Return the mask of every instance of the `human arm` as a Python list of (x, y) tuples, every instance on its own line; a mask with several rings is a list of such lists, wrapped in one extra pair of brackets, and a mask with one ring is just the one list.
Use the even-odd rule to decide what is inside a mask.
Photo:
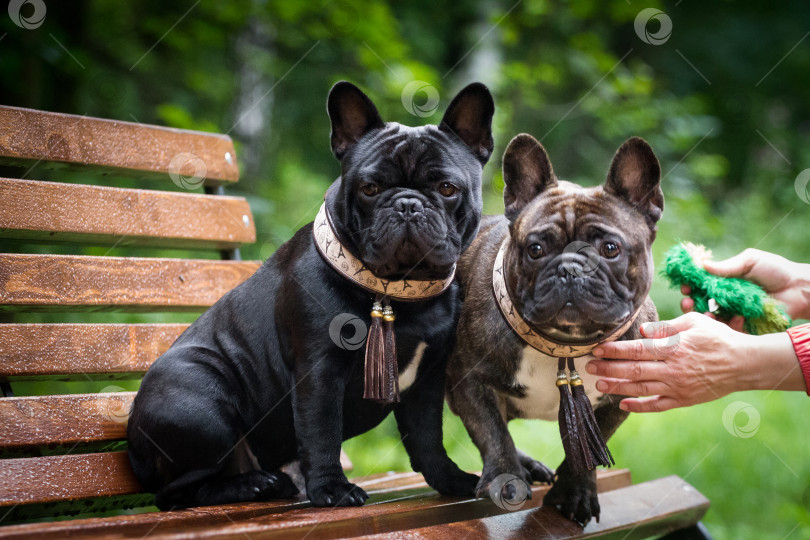
[(657, 412), (714, 400), (736, 391), (751, 390), (808, 390), (804, 374), (789, 334), (783, 333), (754, 336), (740, 333), (719, 322), (700, 314), (690, 313), (668, 322), (649, 323), (641, 329), (646, 339), (602, 344), (594, 350), (595, 360), (588, 364), (587, 372), (602, 376), (596, 387), (602, 392), (632, 396), (622, 401), (621, 408), (633, 412)]

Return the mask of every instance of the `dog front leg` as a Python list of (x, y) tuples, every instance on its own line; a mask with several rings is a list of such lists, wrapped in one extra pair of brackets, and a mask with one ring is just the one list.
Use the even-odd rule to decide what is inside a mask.
[(482, 476), (476, 488), (476, 497), (488, 497), (490, 485), (497, 477), (506, 474), (522, 478), (528, 486), (532, 481), (531, 477), (520, 463), (517, 451), (503, 415), (498, 405), (497, 398), (493, 389), (470, 377), (463, 377), (450, 390), (454, 411), (458, 414), (474, 443), (481, 453), (483, 464)]
[(368, 497), (365, 491), (347, 480), (340, 463), (340, 454), (343, 431), (343, 405), (347, 370), (340, 360), (328, 356), (316, 360), (314, 364), (302, 363), (299, 370), (304, 373), (296, 377), (296, 383), (293, 389), (293, 406), (295, 427), (302, 472), (304, 476), (307, 494), (314, 506), (361, 506)]
[[(456, 496), (473, 496), (478, 479), (476, 475), (464, 472), (449, 458), (443, 445), (442, 419), (443, 413), (445, 371), (443, 362), (423, 362), (421, 366), (415, 382), (402, 394), (401, 399), (394, 412), (403, 443), (410, 458), (413, 469), (423, 474), (427, 483), (441, 494)], [(431, 351), (427, 350), (425, 355), (430, 355)]]
[[(597, 493), (596, 480), (596, 469), (579, 474), (574, 474), (568, 466), (567, 460), (564, 460), (557, 470), (557, 479), (552, 488), (544, 498), (543, 505), (552, 505), (558, 507), (564, 516), (583, 525), (587, 524), (593, 516), (599, 521), (600, 509)], [(620, 425), (627, 417), (629, 413), (620, 409), (618, 404), (624, 396), (610, 395), (604, 395), (594, 411), (598, 426), (606, 441), (613, 435)]]

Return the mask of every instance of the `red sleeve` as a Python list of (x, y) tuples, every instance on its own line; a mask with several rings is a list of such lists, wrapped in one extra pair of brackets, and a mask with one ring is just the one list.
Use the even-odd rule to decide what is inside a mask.
[(810, 395), (810, 323), (788, 328), (787, 332), (791, 340), (801, 368), (804, 376), (808, 395)]

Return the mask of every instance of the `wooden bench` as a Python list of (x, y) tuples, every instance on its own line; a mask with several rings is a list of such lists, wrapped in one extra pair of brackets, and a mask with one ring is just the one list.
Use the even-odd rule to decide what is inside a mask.
[[(622, 537), (644, 537), (694, 526), (707, 510), (708, 501), (684, 481), (674, 476), (632, 486), (628, 470), (601, 471), (598, 482), (603, 509), (601, 524), (591, 523), (584, 531), (552, 509), (539, 507), (546, 487), (534, 486), (534, 498), (518, 511), (507, 512), (488, 500), (441, 498), (416, 473), (396, 473), (356, 479), (372, 496), (364, 508), (314, 509), (304, 501), (278, 501), (156, 512), (131, 471), (126, 454), (125, 427), (134, 391), (14, 397), (14, 384), (23, 381), (93, 381), (139, 379), (155, 359), (170, 346), (188, 324), (75, 323), (75, 313), (116, 312), (200, 312), (258, 269), (260, 261), (240, 261), (239, 245), (256, 241), (253, 217), (245, 198), (224, 196), (223, 186), (239, 180), (234, 145), (226, 136), (0, 106), (0, 163), (19, 178), (0, 178), (0, 252), (0, 270), (0, 538), (107, 535), (150, 537), (174, 534), (220, 537), (261, 536), (329, 538), (396, 533), (399, 538), (459, 538), (501, 531), (508, 536), (563, 538), (623, 531)], [(28, 253), (44, 246), (92, 246), (207, 250), (218, 258), (191, 259)], [(135, 180), (138, 189), (67, 183), (59, 176), (80, 174)], [(157, 191), (172, 181), (183, 187), (204, 187), (204, 193)], [(137, 508), (122, 515), (98, 517), (101, 512)], [(58, 181), (28, 180), (32, 170)], [(80, 519), (43, 522), (43, 519), (76, 514)], [(57, 319), (35, 319), (44, 311)]]

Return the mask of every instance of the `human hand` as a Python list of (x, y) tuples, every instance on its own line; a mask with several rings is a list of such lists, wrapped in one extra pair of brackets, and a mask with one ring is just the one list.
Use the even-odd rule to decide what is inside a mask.
[[(752, 281), (760, 286), (771, 296), (783, 304), (790, 318), (810, 318), (810, 265), (796, 263), (775, 254), (755, 249), (747, 249), (737, 255), (722, 261), (704, 261), (704, 268), (710, 273), (724, 277), (736, 277)], [(742, 331), (744, 320), (741, 316), (734, 316), (727, 324), (735, 330)], [(684, 313), (692, 311), (694, 307), (693, 299), (687, 297), (681, 300), (681, 308)], [(681, 286), (681, 292), (688, 296), (692, 290), (687, 286)]]
[(753, 336), (742, 334), (711, 318), (695, 313), (689, 313), (671, 321), (648, 323), (642, 326), (642, 335), (647, 339), (602, 343), (593, 352), (595, 359), (585, 367), (588, 372), (602, 377), (596, 384), (600, 392), (634, 397), (622, 400), (620, 408), (632, 412), (658, 412), (705, 402), (720, 398), (734, 391), (760, 389), (805, 390), (805, 384), (792, 344), (786, 333)]

